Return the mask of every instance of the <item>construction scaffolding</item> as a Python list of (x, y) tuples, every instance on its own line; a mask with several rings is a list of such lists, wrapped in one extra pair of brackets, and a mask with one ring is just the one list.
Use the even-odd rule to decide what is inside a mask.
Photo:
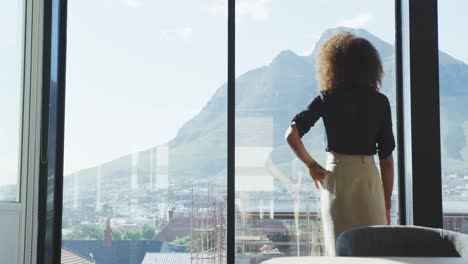
[[(320, 214), (316, 209), (316, 205), (319, 201), (319, 197), (306, 197), (300, 200), (275, 200), (276, 203), (285, 203), (295, 209), (291, 211), (275, 212), (275, 214), (263, 214), (261, 208), (256, 207), (255, 203), (261, 205), (265, 203), (257, 203), (259, 199), (247, 199), (254, 204), (250, 207), (247, 205), (242, 205), (246, 208), (251, 208), (251, 211), (236, 212), (236, 258), (239, 263), (260, 263), (271, 258), (291, 256), (323, 256), (323, 234)], [(279, 208), (285, 207), (278, 204)]]
[(191, 224), (191, 234), (190, 255), (192, 264), (225, 264), (225, 234), (226, 230), (224, 201), (217, 200), (213, 195), (213, 188), (209, 183), (205, 191), (201, 190), (195, 191), (192, 185)]

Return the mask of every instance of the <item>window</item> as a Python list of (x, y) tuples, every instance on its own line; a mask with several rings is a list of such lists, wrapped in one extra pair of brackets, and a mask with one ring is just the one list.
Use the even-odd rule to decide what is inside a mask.
[[(236, 125), (236, 263), (259, 263), (266, 259), (282, 256), (293, 256), (324, 255), (320, 215), (320, 197), (305, 167), (294, 155), (284, 140), (284, 133), (294, 115), (304, 108), (318, 92), (318, 85), (315, 76), (315, 56), (320, 43), (338, 31), (350, 31), (368, 39), (376, 46), (382, 58), (385, 74), (381, 91), (389, 97), (391, 103), (394, 131), (396, 137), (395, 88), (394, 17), (394, 1), (297, 1), (256, 1), (236, 0), (236, 13)], [(325, 164), (324, 124), (320, 120), (303, 139), (309, 151), (321, 164)], [(398, 178), (395, 174), (392, 209), (392, 224), (398, 224)]]
[(468, 44), (468, 33), (458, 30), (459, 25), (465, 25), (468, 21), (465, 14), (462, 10), (468, 9), (468, 2), (460, 0), (456, 1), (439, 1), (439, 66), (440, 100), (441, 143), (442, 173), (443, 211), (443, 228), (468, 234), (468, 210), (466, 203), (468, 196), (468, 112), (466, 106), (468, 99), (468, 52), (465, 48)]
[(0, 31), (3, 37), (0, 46), (0, 56), (2, 59), (0, 65), (0, 121), (2, 124), (0, 128), (0, 166), (2, 169), (2, 174), (0, 178), (0, 201), (19, 201), (19, 183), (20, 173), (19, 169), (20, 165), (20, 127), (22, 119), (22, 87), (23, 43), (23, 1), (3, 1), (0, 5)]
[(227, 136), (227, 88), (226, 84), (227, 60), (227, 6), (214, 1), (149, 1), (131, 0), (113, 1), (71, 0), (68, 4), (67, 82), (65, 141), (62, 246), (65, 251), (97, 263), (147, 263), (166, 262), (189, 263), (193, 260), (208, 258), (214, 260), (223, 259), (225, 247)]

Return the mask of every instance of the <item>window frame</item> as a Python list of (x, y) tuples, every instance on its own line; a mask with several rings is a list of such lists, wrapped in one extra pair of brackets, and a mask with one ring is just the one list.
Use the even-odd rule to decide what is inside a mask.
[(64, 125), (65, 95), (66, 40), (67, 0), (44, 0), (43, 4), (42, 55), (41, 83), (40, 118), (39, 153), (36, 158), (39, 164), (38, 187), (37, 238), (36, 260), (38, 264), (61, 263), (61, 238), (62, 216), (63, 182)]
[(399, 148), (405, 165), (399, 164), (399, 171), (403, 172), (400, 178), (404, 184), (405, 199), (399, 204), (404, 203), (405, 209), (405, 224), (438, 228), (442, 228), (442, 202), (441, 169), (440, 123), (439, 88), (438, 27), (437, 0), (420, 1), (414, 0), (398, 0), (399, 4), (400, 20), (399, 28), (401, 36), (399, 45), (401, 49), (399, 65), (400, 83), (398, 87), (400, 96), (398, 101), (400, 112), (397, 119), (402, 135)]
[(235, 264), (235, 217), (236, 213), (235, 204), (235, 94), (235, 87), (236, 83), (235, 78), (235, 32), (236, 28), (235, 23), (235, 18), (236, 14), (235, 9), (235, 0), (228, 0), (228, 70), (227, 74), (228, 78), (227, 89), (228, 89), (227, 116), (227, 178), (227, 221), (226, 225), (227, 235), (226, 234), (227, 242), (226, 257), (227, 263)]
[[(416, 225), (442, 228), (442, 207), (439, 102), (437, 0), (420, 1), (412, 0), (395, 0), (395, 37), (397, 112), (396, 120), (397, 132), (400, 225)], [(47, 145), (41, 144), (38, 159), (47, 151), (53, 159), (40, 163), (39, 179), (38, 206), (37, 263), (60, 263), (63, 178), (63, 159), (64, 143), (63, 139), (65, 99), (66, 23), (67, 13), (67, 0), (44, 0), (43, 56), (42, 85), (41, 134), (50, 139)], [(227, 263), (234, 263), (235, 258), (235, 99), (235, 0), (228, 0), (228, 59), (227, 82), (228, 86), (227, 119), (228, 132), (227, 138)], [(57, 85), (55, 88), (49, 84), (54, 73), (57, 78)], [(57, 61), (57, 69), (51, 66), (52, 59)], [(56, 115), (52, 123), (47, 122), (52, 115)], [(58, 22), (58, 28), (54, 28), (54, 22)], [(52, 45), (52, 41), (57, 41), (57, 46)], [(49, 99), (55, 103), (49, 105)], [(435, 177), (426, 177), (429, 173)], [(428, 147), (434, 151), (427, 151)]]

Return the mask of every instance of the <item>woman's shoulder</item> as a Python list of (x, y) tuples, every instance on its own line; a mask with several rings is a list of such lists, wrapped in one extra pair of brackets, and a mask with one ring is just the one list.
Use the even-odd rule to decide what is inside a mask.
[(320, 99), (323, 101), (325, 101), (327, 97), (333, 96), (337, 93), (336, 92), (335, 90), (320, 90), (318, 94), (315, 98)]
[(374, 102), (373, 104), (377, 112), (381, 112), (381, 111), (385, 112), (389, 111), (390, 108), (391, 110), (391, 106), (388, 96), (383, 93), (379, 91), (376, 91), (372, 94), (374, 95), (372, 101)]
[(317, 98), (323, 99), (322, 100), (330, 94), (330, 91), (326, 90), (320, 90), (316, 97)]
[(383, 103), (389, 103), (389, 100), (387, 96), (383, 93), (379, 91), (375, 91), (374, 93), (373, 91), (374, 96)]
[(321, 90), (314, 98), (314, 100), (320, 100), (324, 102), (331, 98), (344, 98), (352, 100), (352, 98), (358, 97), (363, 98), (370, 98), (380, 103), (388, 103), (389, 101), (388, 97), (383, 93), (377, 90), (365, 89), (332, 89), (328, 90)]

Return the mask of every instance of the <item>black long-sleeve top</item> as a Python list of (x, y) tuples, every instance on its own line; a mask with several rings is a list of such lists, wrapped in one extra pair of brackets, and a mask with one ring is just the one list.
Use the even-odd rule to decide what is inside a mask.
[(331, 151), (344, 154), (374, 155), (378, 153), (380, 159), (383, 159), (390, 155), (395, 148), (395, 142), (392, 127), (391, 111), (388, 98), (382, 93), (368, 89), (343, 87), (328, 91), (323, 91), (313, 99), (306, 109), (302, 111), (293, 118), (292, 122), (294, 122), (301, 138), (322, 116), (325, 128), (327, 144), (326, 151)]

